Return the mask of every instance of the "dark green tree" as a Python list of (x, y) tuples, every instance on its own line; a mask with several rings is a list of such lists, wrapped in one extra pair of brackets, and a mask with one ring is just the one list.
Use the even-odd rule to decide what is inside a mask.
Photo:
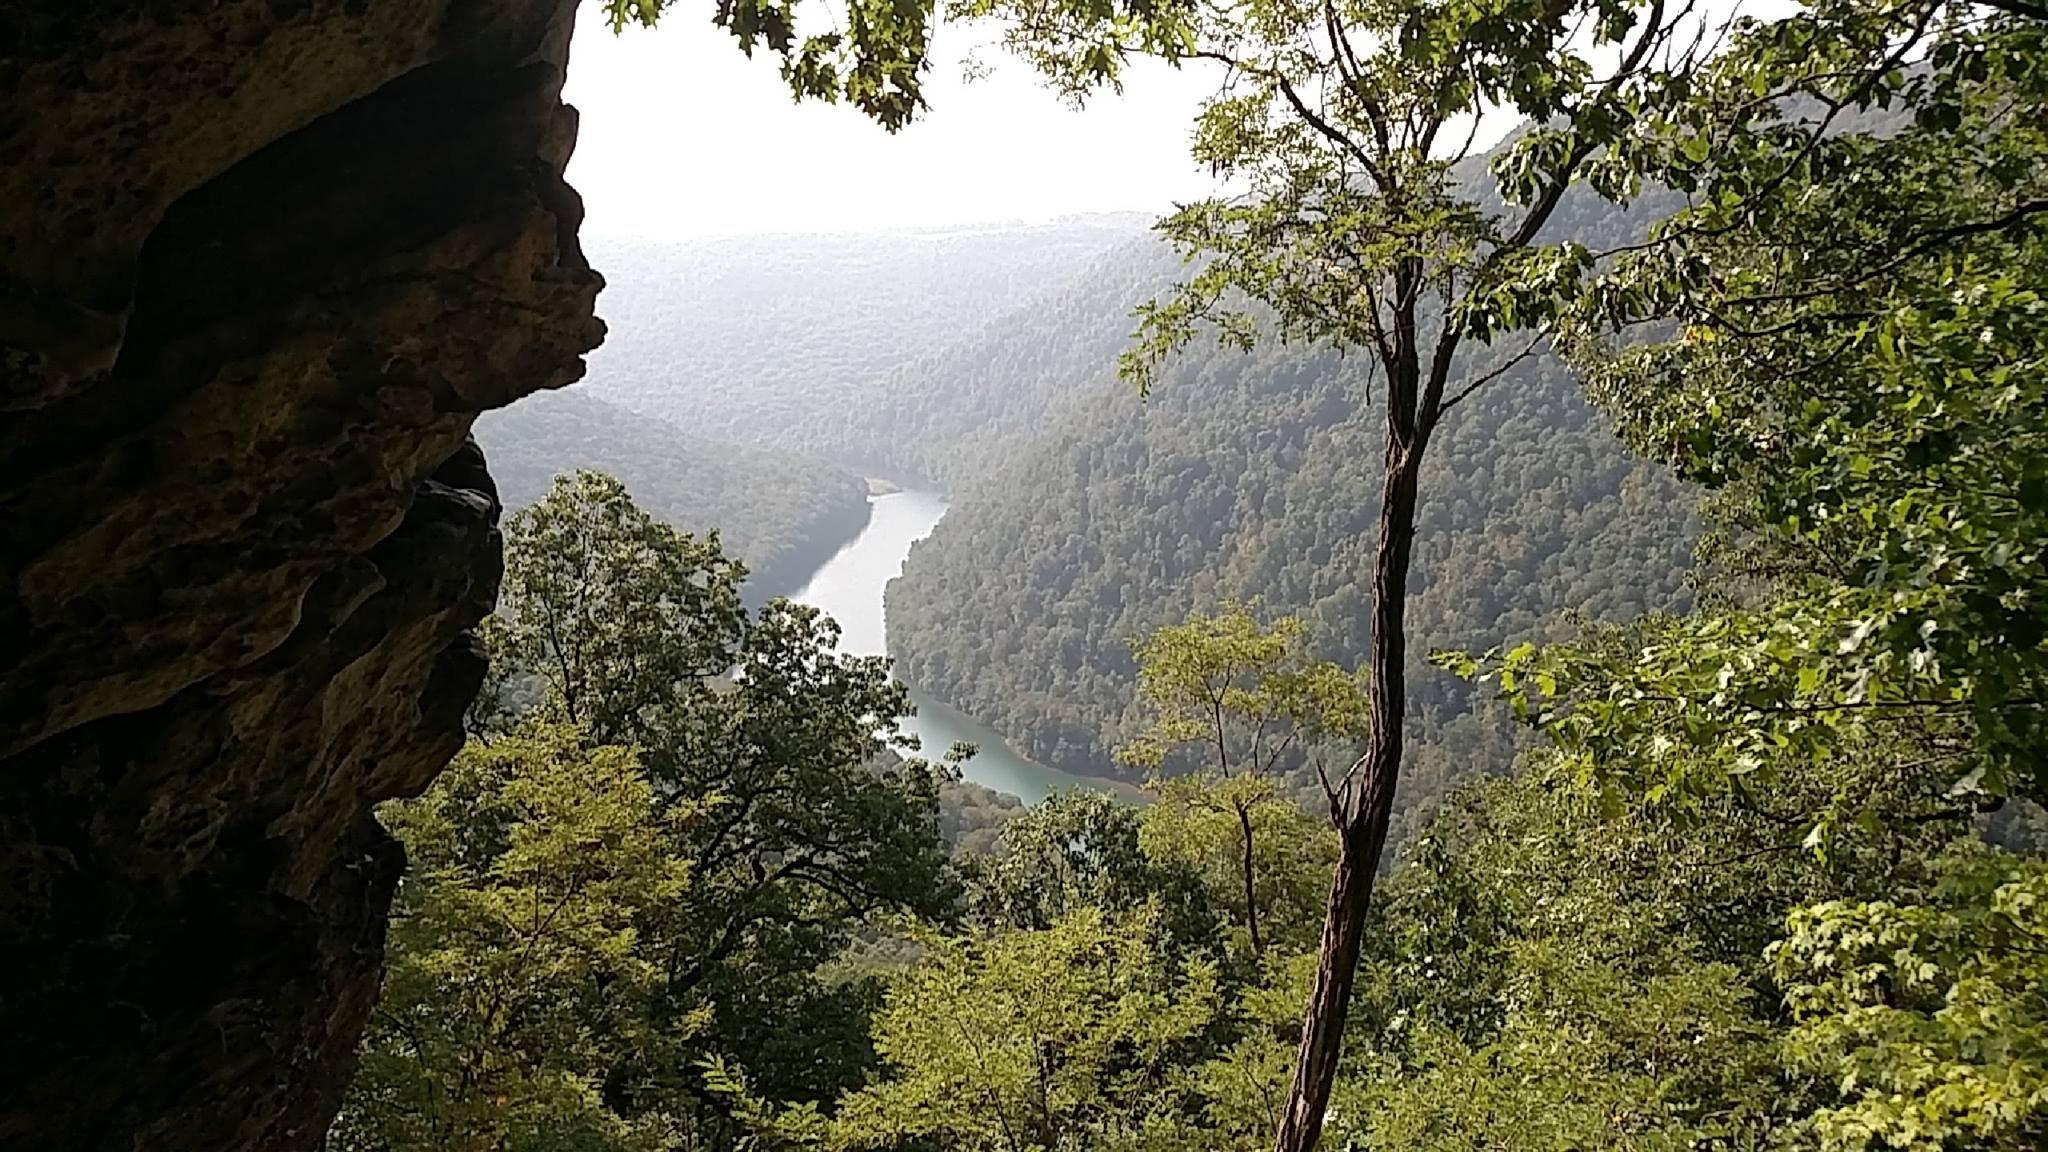
[(709, 681), (731, 666), (745, 631), (745, 615), (737, 591), (745, 569), (724, 556), (715, 533), (701, 540), (675, 529), (641, 510), (617, 480), (600, 472), (578, 471), (557, 477), (548, 496), (512, 516), (506, 529), (506, 564), (498, 638), (505, 663), (542, 678), (548, 706), (601, 742), (638, 746), (657, 756), (670, 750), (661, 728), (678, 710), (686, 712), (706, 701)]
[(1108, 794), (1077, 791), (1057, 794), (1008, 822), (1003, 829), (998, 853), (968, 862), (970, 908), (974, 921), (988, 930), (1044, 929), (1080, 909), (1097, 908), (1119, 916), (1156, 901), (1173, 914), (1167, 925), (1183, 948), (1212, 939), (1217, 916), (1199, 877), (1182, 864), (1163, 864), (1148, 857), (1141, 842), (1142, 812)]
[(499, 659), (540, 698), (476, 715), (480, 736), (435, 791), (388, 814), (418, 863), (402, 896), (386, 1015), (373, 1033), (347, 1130), (362, 1149), (456, 1146), (539, 1148), (728, 1147), (744, 1133), (723, 1077), (739, 1076), (772, 1101), (824, 1101), (859, 1083), (874, 1064), (868, 1021), (881, 996), (877, 979), (841, 965), (851, 945), (909, 914), (945, 923), (960, 895), (938, 828), (938, 773), (923, 760), (884, 754), (910, 704), (882, 658), (839, 655), (836, 626), (812, 609), (775, 599), (751, 616), (737, 606), (738, 569), (717, 548), (651, 521), (610, 477), (581, 472), (510, 524)]
[(664, 998), (672, 1020), (707, 1012), (722, 1049), (755, 1090), (776, 1099), (825, 1099), (859, 1078), (870, 1059), (865, 1027), (876, 990), (871, 981), (831, 979), (827, 971), (859, 933), (908, 913), (943, 922), (953, 915), (959, 892), (938, 827), (938, 780), (926, 761), (881, 755), (909, 707), (903, 688), (888, 677), (886, 659), (835, 655), (836, 628), (812, 609), (775, 599), (751, 621), (729, 682), (700, 706), (669, 724), (676, 740), (654, 780), (666, 793), (699, 798), (704, 812), (681, 831), (679, 848), (693, 869), (692, 897), (671, 907), (664, 929)]

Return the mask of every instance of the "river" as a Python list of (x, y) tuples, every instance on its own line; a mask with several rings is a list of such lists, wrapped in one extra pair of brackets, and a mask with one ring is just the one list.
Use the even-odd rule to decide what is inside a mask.
[[(822, 566), (791, 599), (815, 606), (834, 618), (842, 629), (840, 648), (850, 654), (877, 655), (888, 653), (883, 594), (888, 582), (899, 574), (910, 547), (929, 534), (948, 508), (944, 498), (930, 493), (906, 491), (872, 497), (870, 521), (865, 531)], [(902, 726), (919, 739), (923, 755), (936, 758), (958, 741), (972, 742), (979, 750), (962, 771), (971, 782), (1036, 803), (1052, 793), (1073, 788), (1113, 789), (1110, 781), (1074, 776), (1029, 760), (1010, 749), (993, 730), (909, 687), (918, 714)]]

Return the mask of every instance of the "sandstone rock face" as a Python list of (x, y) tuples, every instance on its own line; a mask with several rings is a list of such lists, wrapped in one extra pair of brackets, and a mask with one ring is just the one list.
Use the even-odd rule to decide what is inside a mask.
[(500, 558), (496, 495), (468, 430), (475, 413), (575, 379), (603, 330), (592, 314), (599, 283), (576, 244), (581, 205), (561, 179), (575, 125), (560, 99), (574, 0), (33, 0), (0, 8), (0, 1035), (0, 1148), (292, 1149), (318, 1146), (380, 980), (384, 923), (401, 856), (370, 813), (378, 800), (418, 792), (455, 751), (482, 661), (466, 631), (494, 602)]

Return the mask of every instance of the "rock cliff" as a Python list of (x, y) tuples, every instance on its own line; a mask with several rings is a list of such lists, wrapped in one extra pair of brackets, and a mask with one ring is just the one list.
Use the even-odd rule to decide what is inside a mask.
[(378, 986), (386, 911), (402, 861), (370, 813), (378, 800), (419, 791), (460, 745), (460, 717), (482, 674), (468, 630), (494, 603), (500, 558), (495, 491), (467, 431), (476, 413), (575, 379), (603, 330), (592, 314), (599, 282), (576, 245), (581, 206), (561, 176), (576, 126), (560, 97), (574, 0), (36, 0), (0, 6), (0, 973), (0, 1147), (290, 1150), (318, 1145)]

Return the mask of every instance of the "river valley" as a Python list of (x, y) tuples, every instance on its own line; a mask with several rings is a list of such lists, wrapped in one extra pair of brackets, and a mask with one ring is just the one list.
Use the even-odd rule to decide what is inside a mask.
[[(901, 491), (872, 497), (872, 515), (864, 531), (822, 566), (791, 599), (817, 607), (833, 617), (842, 629), (840, 649), (851, 654), (879, 655), (888, 653), (884, 598), (886, 584), (899, 573), (910, 547), (929, 534), (948, 509), (945, 498), (927, 492)], [(1073, 776), (1026, 759), (1009, 748), (996, 733), (913, 688), (909, 689), (918, 714), (903, 725), (919, 739), (922, 754), (936, 759), (958, 740), (974, 743), (978, 752), (963, 768), (967, 780), (1034, 804), (1054, 792), (1075, 788), (1109, 789), (1115, 786), (1110, 781)]]

